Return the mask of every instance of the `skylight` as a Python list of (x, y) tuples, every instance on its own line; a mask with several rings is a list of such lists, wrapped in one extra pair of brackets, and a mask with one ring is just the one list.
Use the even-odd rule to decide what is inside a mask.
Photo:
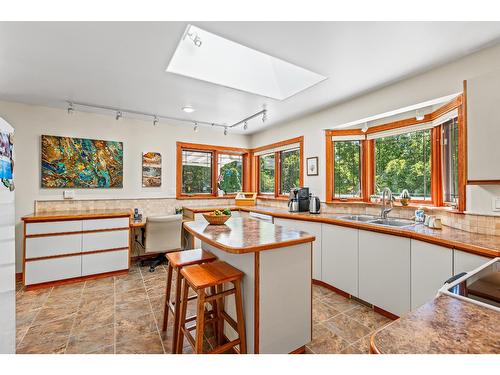
[(326, 79), (326, 77), (290, 63), (234, 42), (211, 33), (189, 24), (166, 70), (168, 72), (263, 96), (280, 100), (286, 99)]

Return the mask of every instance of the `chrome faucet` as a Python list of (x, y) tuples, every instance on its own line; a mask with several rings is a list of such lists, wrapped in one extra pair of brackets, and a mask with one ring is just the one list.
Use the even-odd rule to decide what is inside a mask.
[[(386, 186), (383, 190), (382, 195), (382, 199), (381, 204), (382, 202), (381, 211), (381, 218), (383, 219), (387, 219), (388, 214), (393, 208), (393, 198), (391, 190), (387, 187)], [(386, 195), (389, 202), (390, 208), (386, 208)]]

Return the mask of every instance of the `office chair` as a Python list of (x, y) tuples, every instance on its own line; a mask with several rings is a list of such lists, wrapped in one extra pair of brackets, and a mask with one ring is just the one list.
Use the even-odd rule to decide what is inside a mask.
[(145, 260), (141, 261), (141, 266), (148, 263), (150, 266), (149, 272), (154, 272), (156, 267), (166, 261), (165, 253), (173, 251), (181, 250), (182, 215), (169, 215), (167, 216), (148, 216), (146, 220), (144, 250), (146, 254), (151, 254), (158, 253), (158, 256)]

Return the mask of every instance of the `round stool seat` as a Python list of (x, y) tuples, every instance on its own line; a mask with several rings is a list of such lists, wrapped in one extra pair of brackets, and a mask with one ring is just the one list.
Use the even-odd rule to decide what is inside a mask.
[(194, 249), (190, 250), (187, 250), (167, 253), (166, 256), (169, 262), (174, 268), (183, 267), (206, 262), (210, 262), (216, 260), (217, 258), (215, 255), (209, 252), (202, 249)]

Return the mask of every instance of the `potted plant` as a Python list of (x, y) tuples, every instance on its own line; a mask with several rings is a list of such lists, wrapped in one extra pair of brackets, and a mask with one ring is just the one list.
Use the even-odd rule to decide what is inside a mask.
[(400, 197), (400, 201), (403, 206), (408, 206), (408, 205), (410, 201), (411, 197), (407, 189), (404, 189), (401, 194)]

